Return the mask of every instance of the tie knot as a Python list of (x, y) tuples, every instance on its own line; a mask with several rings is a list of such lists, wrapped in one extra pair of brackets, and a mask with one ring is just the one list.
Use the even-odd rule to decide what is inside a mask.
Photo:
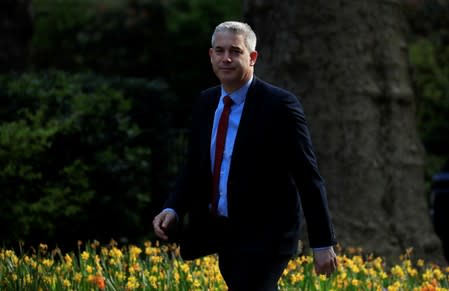
[(231, 96), (225, 96), (223, 99), (224, 105), (228, 107), (229, 107), (233, 104), (233, 100), (229, 97)]

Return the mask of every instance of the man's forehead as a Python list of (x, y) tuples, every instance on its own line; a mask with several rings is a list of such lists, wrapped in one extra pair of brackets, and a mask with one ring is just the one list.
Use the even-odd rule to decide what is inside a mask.
[(240, 44), (232, 44), (218, 43), (216, 41), (213, 47), (216, 48), (228, 48), (243, 49), (244, 47), (244, 45), (242, 44), (238, 45)]
[(238, 48), (243, 48), (244, 46), (244, 42), (243, 35), (239, 34), (235, 34), (230, 32), (220, 32), (216, 34), (216, 35), (214, 43), (214, 47), (228, 47), (233, 48), (231, 47)]

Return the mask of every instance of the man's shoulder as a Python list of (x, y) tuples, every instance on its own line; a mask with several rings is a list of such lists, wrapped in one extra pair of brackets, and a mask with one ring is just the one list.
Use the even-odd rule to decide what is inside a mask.
[(200, 96), (213, 96), (217, 95), (221, 93), (221, 86), (219, 85), (211, 87), (210, 87), (200, 92)]
[(254, 87), (255, 94), (260, 94), (262, 93), (268, 96), (275, 97), (279, 102), (279, 99), (292, 99), (297, 100), (297, 98), (295, 94), (288, 90), (261, 79), (260, 78), (256, 78), (253, 85)]
[(200, 92), (196, 99), (195, 106), (195, 107), (200, 106), (200, 107), (207, 106), (215, 106), (218, 101), (219, 97), (221, 93), (221, 87), (220, 85), (208, 88), (201, 91)]

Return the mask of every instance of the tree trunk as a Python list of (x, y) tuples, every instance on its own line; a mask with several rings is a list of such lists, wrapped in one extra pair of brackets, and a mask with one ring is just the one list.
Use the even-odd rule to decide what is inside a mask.
[(256, 67), (256, 75), (292, 91), (300, 97), (304, 106), (322, 173), (327, 182), (329, 201), (338, 240), (342, 247), (361, 247), (366, 252), (395, 259), (408, 248), (413, 247), (415, 256), (442, 263), (440, 244), (433, 232), (428, 212), (424, 182), (424, 152), (416, 131), (414, 97), (411, 87), (407, 65), (406, 22), (402, 15), (400, 0), (373, 1), (367, 0), (352, 1), (342, 0), (331, 1), (321, 0), (284, 1), (268, 0), (245, 0), (244, 17), (255, 30), (258, 37), (259, 58)]
[(29, 50), (29, 46), (32, 36), (33, 26), (31, 10), (31, 0), (1, 0), (0, 7), (0, 74), (12, 71), (21, 71), (25, 70), (28, 64)]

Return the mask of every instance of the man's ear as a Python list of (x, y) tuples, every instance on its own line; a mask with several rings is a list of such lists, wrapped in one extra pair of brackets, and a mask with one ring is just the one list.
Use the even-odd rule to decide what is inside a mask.
[(212, 58), (213, 48), (209, 48), (209, 57)]
[(258, 54), (258, 52), (256, 51), (252, 51), (250, 54), (250, 65), (253, 66), (254, 66), (257, 60)]

